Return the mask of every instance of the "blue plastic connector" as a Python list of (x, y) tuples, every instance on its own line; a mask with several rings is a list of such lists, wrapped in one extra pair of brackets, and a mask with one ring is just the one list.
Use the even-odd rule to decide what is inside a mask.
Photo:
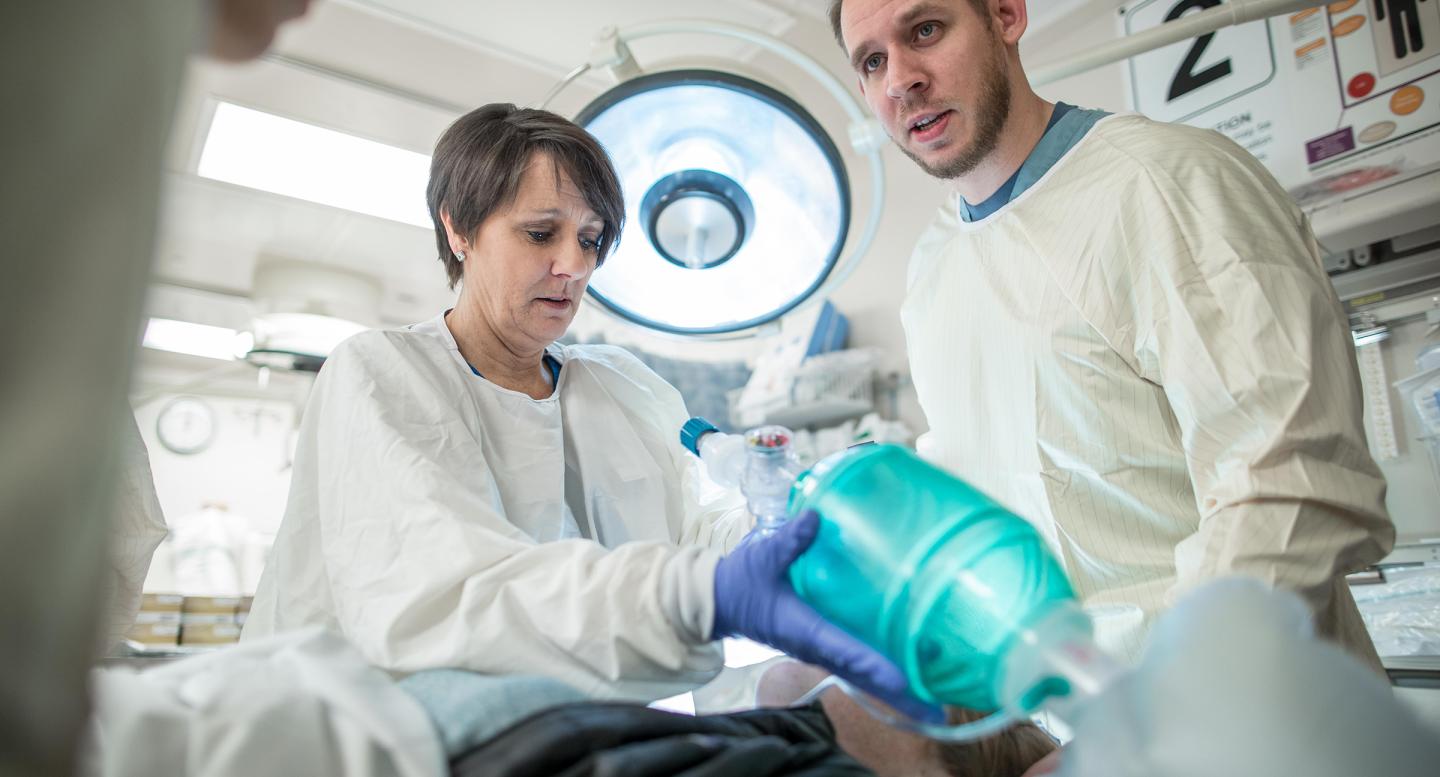
[(720, 431), (715, 425), (701, 417), (692, 417), (682, 425), (680, 432), (680, 441), (683, 447), (695, 455), (699, 456), (698, 444), (701, 437), (707, 433)]

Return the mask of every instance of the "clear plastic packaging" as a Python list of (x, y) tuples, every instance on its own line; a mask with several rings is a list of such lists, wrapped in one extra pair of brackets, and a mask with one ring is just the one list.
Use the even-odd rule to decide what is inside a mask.
[(1383, 656), (1440, 655), (1440, 567), (1425, 566), (1412, 568), (1387, 570), (1385, 583), (1352, 587), (1353, 594), (1378, 653)]
[(1421, 348), (1415, 359), (1417, 374), (1397, 384), (1403, 393), (1408, 394), (1421, 421), (1422, 430), (1421, 441), (1427, 446), (1436, 480), (1440, 484), (1440, 298), (1436, 298), (1436, 307), (1427, 312), (1427, 320), (1431, 325), (1427, 335), (1428, 344)]

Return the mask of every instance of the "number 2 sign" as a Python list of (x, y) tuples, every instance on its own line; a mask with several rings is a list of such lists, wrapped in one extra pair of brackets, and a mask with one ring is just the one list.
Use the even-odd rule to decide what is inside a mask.
[[(1181, 121), (1262, 86), (1275, 76), (1275, 63), (1273, 45), (1266, 20), (1259, 20), (1236, 27), (1229, 27), (1131, 58), (1129, 65), (1136, 109), (1154, 119), (1162, 121)], [(1125, 11), (1125, 34), (1133, 34), (1221, 5), (1222, 0), (1143, 0)]]

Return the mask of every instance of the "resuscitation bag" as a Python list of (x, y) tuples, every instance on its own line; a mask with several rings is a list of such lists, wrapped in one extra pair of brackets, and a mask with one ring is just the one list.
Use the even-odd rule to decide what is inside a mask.
[(904, 670), (915, 693), (926, 701), (991, 711), (1006, 705), (1004, 662), (1018, 636), (1057, 610), (1074, 608), (1074, 593), (1061, 568), (1034, 527), (957, 478), (899, 445), (865, 445), (832, 455), (798, 478), (790, 495), (790, 515), (813, 509), (822, 517), (817, 539), (790, 567), (790, 579), (799, 596), (827, 618), (891, 659)]

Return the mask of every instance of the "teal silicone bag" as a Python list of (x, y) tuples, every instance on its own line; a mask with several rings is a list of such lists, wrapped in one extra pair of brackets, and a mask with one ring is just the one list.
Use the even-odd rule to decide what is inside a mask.
[(913, 690), (924, 700), (990, 711), (1001, 707), (999, 667), (1014, 635), (1059, 603), (1073, 601), (1074, 592), (1042, 537), (1026, 522), (962, 481), (897, 445), (865, 445), (827, 458), (797, 480), (791, 496), (790, 514), (814, 508), (822, 517), (818, 539), (791, 565), (790, 578), (799, 595), (832, 621), (895, 661), (907, 674)]

